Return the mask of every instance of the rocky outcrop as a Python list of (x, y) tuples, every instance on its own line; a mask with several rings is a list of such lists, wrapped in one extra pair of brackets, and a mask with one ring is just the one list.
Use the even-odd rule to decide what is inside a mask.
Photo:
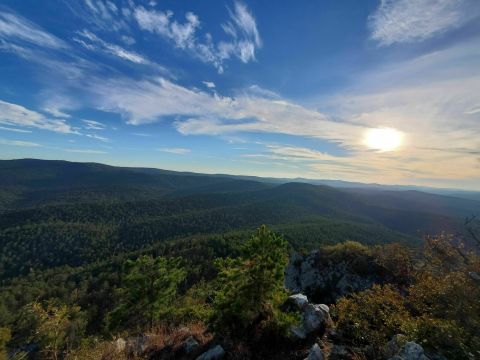
[(292, 327), (291, 332), (294, 337), (301, 339), (306, 339), (309, 335), (314, 333), (321, 336), (325, 331), (326, 328), (331, 322), (328, 305), (322, 304), (314, 304), (310, 303), (305, 295), (301, 294), (296, 294), (291, 296), (290, 296), (287, 302), (292, 306), (292, 305), (301, 313), (302, 319), (299, 325)]
[(323, 352), (322, 351), (318, 344), (315, 343), (310, 349), (309, 352), (309, 354), (305, 360), (324, 360)]
[(225, 352), (222, 346), (218, 345), (213, 348), (207, 351), (196, 358), (196, 360), (212, 360), (221, 359), (225, 354)]
[(364, 267), (353, 264), (345, 260), (333, 263), (319, 251), (315, 251), (307, 255), (303, 256), (295, 252), (291, 257), (285, 273), (285, 287), (291, 291), (305, 294), (311, 299), (324, 302), (331, 303), (335, 302), (338, 298), (353, 292), (362, 291), (370, 287), (375, 283), (383, 282), (379, 275), (381, 271), (373, 261), (366, 263)]
[(408, 342), (398, 351), (399, 352), (388, 360), (430, 360), (428, 359), (430, 358), (425, 355), (424, 350), (420, 345), (414, 342)]
[(295, 308), (297, 309), (301, 309), (307, 304), (308, 304), (308, 297), (300, 293), (299, 293), (289, 296), (287, 302)]

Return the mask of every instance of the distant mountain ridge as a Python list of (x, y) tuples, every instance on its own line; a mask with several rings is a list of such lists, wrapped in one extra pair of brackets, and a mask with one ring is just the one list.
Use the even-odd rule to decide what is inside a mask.
[[(160, 199), (165, 196), (183, 196), (204, 193), (219, 193), (244, 192), (271, 189), (286, 184), (304, 184), (306, 189), (319, 189), (325, 187), (338, 189), (337, 196), (348, 194), (348, 200), (360, 200), (368, 205), (406, 211), (427, 212), (456, 217), (464, 217), (478, 212), (480, 201), (474, 196), (470, 198), (450, 195), (447, 196), (410, 189), (402, 186), (393, 191), (391, 186), (372, 184), (364, 184), (330, 180), (316, 180), (300, 179), (296, 181), (288, 179), (263, 178), (251, 176), (242, 176), (219, 174), (205, 174), (146, 168), (116, 167), (97, 163), (80, 163), (56, 160), (18, 159), (20, 160), (0, 160), (0, 210), (22, 208), (43, 205), (104, 200), (130, 201)], [(299, 185), (288, 185), (279, 189), (299, 188)], [(458, 194), (454, 189), (451, 194)]]
[(5, 269), (5, 278), (26, 273), (31, 268), (48, 268), (65, 265), (80, 266), (107, 258), (113, 254), (144, 250), (163, 243), (196, 236), (213, 236), (234, 231), (248, 231), (265, 224), (285, 234), (291, 243), (310, 249), (325, 243), (333, 243), (349, 239), (371, 244), (396, 241), (418, 245), (422, 235), (442, 232), (462, 233), (465, 216), (480, 214), (480, 201), (471, 200), (416, 191), (400, 191), (333, 187), (302, 182), (273, 183), (266, 180), (256, 181), (248, 177), (184, 173), (152, 169), (114, 167), (100, 164), (25, 159), (0, 162), (0, 261), (0, 270)]

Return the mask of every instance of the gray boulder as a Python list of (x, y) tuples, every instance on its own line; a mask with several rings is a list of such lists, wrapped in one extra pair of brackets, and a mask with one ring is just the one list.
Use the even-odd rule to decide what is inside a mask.
[(199, 344), (193, 336), (189, 336), (185, 341), (183, 344), (183, 348), (186, 354), (190, 354), (191, 353), (197, 348), (198, 348)]
[(385, 357), (388, 358), (392, 357), (398, 354), (402, 350), (403, 346), (407, 343), (407, 339), (404, 335), (400, 334), (397, 334), (392, 337), (392, 339), (384, 346), (383, 350)]
[(323, 304), (312, 304), (308, 303), (304, 308), (303, 315), (303, 325), (307, 333), (311, 333), (320, 330), (324, 330), (329, 322), (330, 318), (328, 305)]
[(472, 272), (474, 271), (470, 272), (469, 271), (469, 275), (471, 279), (479, 283), (480, 283), (480, 274), (477, 272)]
[(225, 354), (225, 352), (222, 346), (218, 345), (213, 348), (202, 354), (195, 359), (198, 360), (212, 360), (221, 359)]
[(399, 352), (399, 353), (389, 359), (390, 360), (429, 360), (429, 358), (425, 355), (424, 350), (420, 345), (414, 342), (407, 342)]
[(302, 318), (301, 322), (298, 326), (294, 326), (291, 328), (291, 332), (294, 337), (301, 339), (306, 339), (311, 333), (319, 333), (323, 334), (326, 328), (331, 322), (328, 306), (323, 304), (315, 304), (309, 303), (307, 297), (301, 294), (290, 295), (289, 302), (295, 304), (296, 309), (300, 310)]
[(322, 351), (318, 344), (315, 343), (310, 349), (309, 352), (309, 354), (305, 360), (324, 360), (323, 352)]
[(297, 294), (296, 294), (289, 296), (287, 302), (290, 304), (294, 305), (298, 310), (302, 310), (306, 304), (307, 306), (308, 302), (309, 304), (307, 296), (304, 295), (300, 293), (299, 293)]

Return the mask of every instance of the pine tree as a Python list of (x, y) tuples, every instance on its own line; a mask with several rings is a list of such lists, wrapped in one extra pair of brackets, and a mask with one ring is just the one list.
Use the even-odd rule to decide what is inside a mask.
[(154, 258), (150, 256), (143, 256), (134, 261), (130, 260), (125, 263), (126, 274), (122, 286), (118, 291), (119, 299), (119, 305), (108, 315), (108, 328), (113, 329), (124, 328), (128, 325), (142, 327), (147, 325), (152, 327), (155, 321), (160, 319), (168, 313), (168, 309), (176, 296), (178, 285), (186, 278), (186, 270), (179, 265), (181, 260), (177, 258), (169, 259), (162, 257)]
[(266, 227), (262, 226), (257, 231), (242, 247), (242, 256), (236, 259), (229, 258), (217, 261), (219, 269), (219, 281), (220, 285), (214, 301), (214, 320), (217, 327), (227, 328), (233, 331), (242, 331), (260, 321), (271, 318), (279, 304), (284, 298), (285, 294), (284, 285), (284, 269), (288, 260), (288, 244), (283, 238), (269, 231)]

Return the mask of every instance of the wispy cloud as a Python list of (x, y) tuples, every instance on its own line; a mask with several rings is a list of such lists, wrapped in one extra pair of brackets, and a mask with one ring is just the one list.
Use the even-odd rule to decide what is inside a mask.
[(106, 128), (105, 124), (102, 123), (97, 121), (89, 120), (82, 120), (82, 121), (84, 124), (84, 128), (90, 130), (103, 130)]
[(366, 151), (356, 151), (348, 160), (349, 164), (367, 166), (371, 169), (364, 173), (376, 177), (383, 176), (386, 181), (408, 182), (409, 177), (417, 179), (469, 179), (472, 183), (480, 180), (480, 126), (480, 113), (469, 114), (468, 110), (478, 108), (478, 93), (480, 93), (480, 70), (478, 66), (479, 51), (477, 38), (465, 43), (417, 57), (411, 60), (400, 62), (370, 71), (356, 79), (356, 85), (348, 90), (335, 95), (330, 102), (323, 101), (329, 108), (333, 108), (337, 117), (349, 120), (354, 123), (367, 128), (377, 128), (392, 127), (405, 134), (402, 148), (392, 154), (372, 154)]
[(3, 41), (7, 43), (21, 44), (26, 43), (37, 46), (50, 48), (54, 49), (58, 49), (67, 47), (66, 43), (62, 40), (55, 36), (46, 32), (36, 25), (21, 16), (0, 8), (0, 42)]
[(12, 132), (25, 133), (30, 133), (33, 131), (21, 129), (15, 128), (6, 127), (0, 126), (0, 130), (8, 131)]
[(229, 9), (230, 21), (226, 22), (222, 26), (226, 34), (232, 36), (233, 41), (224, 42), (220, 42), (218, 46), (221, 58), (226, 59), (230, 58), (232, 55), (238, 57), (242, 62), (247, 63), (252, 60), (255, 60), (255, 50), (263, 45), (258, 31), (255, 19), (244, 4), (236, 0), (233, 11)]
[[(225, 96), (182, 86), (166, 79), (135, 81), (119, 79), (91, 85), (101, 109), (122, 113), (129, 123), (136, 125), (174, 119), (174, 126), (183, 135), (199, 135), (222, 136), (248, 132), (276, 133), (313, 138), (334, 143), (342, 150), (342, 156), (303, 147), (284, 145), (268, 145), (263, 153), (249, 153), (242, 157), (268, 164), (271, 160), (303, 166), (304, 175), (355, 180), (394, 183), (408, 183), (415, 179), (419, 181), (480, 181), (479, 153), (480, 143), (479, 113), (471, 110), (478, 108), (478, 98), (476, 94), (480, 93), (480, 75), (476, 60), (479, 54), (478, 47), (472, 46), (474, 41), (380, 68), (357, 77), (356, 87), (352, 88), (318, 104), (307, 106), (296, 103), (257, 86), (237, 92), (237, 96)], [(365, 134), (370, 129), (392, 127), (404, 133), (404, 143), (399, 150), (388, 154), (369, 150), (364, 143)], [(330, 115), (317, 111), (323, 105), (330, 110)], [(462, 169), (461, 173), (451, 166), (452, 162)]]
[(207, 81), (203, 81), (203, 83), (206, 87), (211, 89), (215, 88), (215, 83)]
[(141, 28), (148, 31), (153, 32), (166, 38), (172, 41), (176, 47), (183, 49), (189, 48), (193, 48), (195, 44), (195, 32), (200, 25), (200, 22), (197, 15), (191, 12), (187, 12), (185, 16), (185, 22), (182, 23), (172, 20), (173, 12), (169, 11), (161, 12), (163, 11), (150, 10), (140, 6), (134, 10), (134, 17)]
[(200, 18), (192, 12), (187, 12), (184, 21), (180, 22), (174, 19), (173, 11), (157, 11), (139, 6), (134, 9), (133, 15), (141, 29), (154, 33), (172, 42), (176, 48), (188, 51), (204, 62), (213, 64), (221, 74), (224, 70), (224, 61), (231, 58), (236, 57), (245, 63), (255, 60), (255, 52), (262, 44), (255, 20), (245, 5), (237, 1), (233, 10), (229, 10), (230, 20), (223, 24), (222, 27), (229, 40), (216, 43), (209, 32), (202, 35), (197, 34), (201, 26)]
[(462, 26), (480, 15), (480, 3), (476, 0), (382, 0), (378, 8), (369, 18), (369, 24), (371, 31), (371, 38), (377, 41), (382, 45), (390, 45), (394, 43), (408, 43), (422, 41), (448, 31)]
[(136, 42), (136, 40), (132, 37), (127, 35), (123, 35), (122, 34), (121, 39), (125, 44), (130, 46), (135, 44)]
[(136, 125), (160, 121), (165, 118), (176, 116), (175, 128), (184, 135), (192, 134), (220, 135), (240, 132), (262, 132), (281, 133), (302, 136), (324, 138), (348, 146), (361, 145), (357, 135), (364, 128), (360, 126), (334, 121), (324, 114), (283, 99), (259, 96), (257, 92), (251, 94), (248, 88), (236, 97), (227, 97), (181, 86), (165, 79), (160, 78), (155, 81), (146, 81), (139, 82), (126, 79), (119, 79), (91, 85), (99, 108), (122, 113), (129, 123)]
[(4, 139), (0, 138), (0, 144), (5, 145), (13, 146), (30, 147), (41, 147), (42, 145), (37, 143), (25, 141), (16, 140), (12, 140)]
[(73, 1), (65, 0), (64, 3), (70, 10), (75, 15), (94, 27), (106, 31), (112, 31), (116, 32), (129, 29), (129, 25), (122, 15), (130, 13), (130, 8), (129, 4), (133, 4), (133, 1), (127, 1), (123, 2), (124, 7), (120, 7), (120, 3), (115, 4), (115, 2), (110, 0), (83, 0)]
[(30, 127), (62, 133), (77, 133), (64, 119), (49, 119), (42, 114), (28, 109), (22, 106), (6, 102), (0, 100), (0, 124), (9, 126)]
[(85, 134), (85, 136), (92, 139), (97, 140), (104, 142), (109, 142), (112, 141), (108, 138), (107, 137), (96, 134)]
[(134, 52), (125, 49), (118, 45), (107, 42), (103, 40), (93, 33), (85, 29), (77, 33), (80, 37), (74, 37), (73, 40), (80, 44), (84, 47), (89, 50), (100, 50), (104, 52), (115, 56), (124, 60), (126, 60), (136, 64), (152, 64), (149, 60), (142, 56)]
[(58, 108), (56, 108), (44, 107), (42, 110), (57, 118), (70, 118), (71, 116), (70, 114), (66, 114), (68, 113), (62, 111)]
[(178, 148), (166, 147), (164, 148), (160, 148), (156, 150), (158, 151), (165, 152), (179, 155), (183, 155), (191, 152), (191, 150), (186, 148)]
[(63, 149), (64, 151), (72, 153), (92, 154), (107, 154), (107, 152), (101, 150), (85, 149)]

